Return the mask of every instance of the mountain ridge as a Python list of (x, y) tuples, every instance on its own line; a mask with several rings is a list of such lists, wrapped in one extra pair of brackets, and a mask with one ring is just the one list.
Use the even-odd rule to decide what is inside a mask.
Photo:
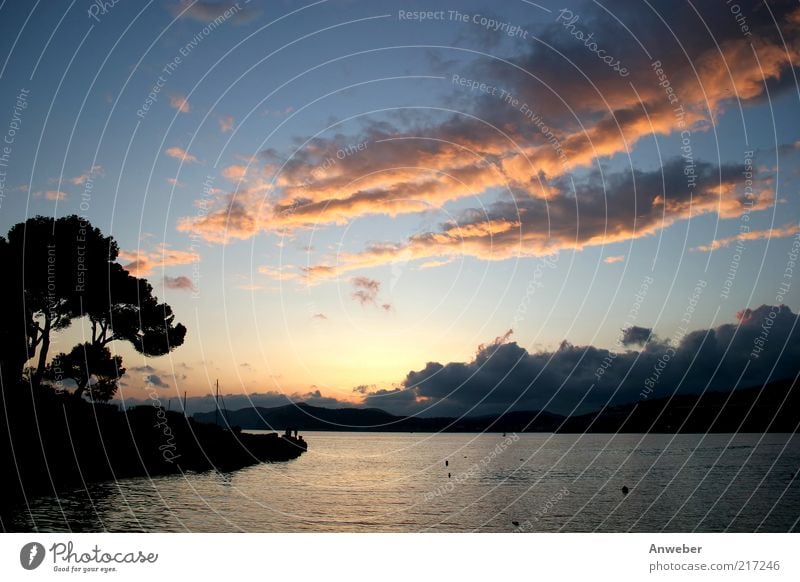
[(196, 413), (192, 417), (199, 422), (224, 424), (245, 429), (280, 430), (290, 429), (307, 430), (378, 432), (552, 432), (564, 433), (609, 432), (797, 432), (800, 424), (800, 387), (794, 379), (776, 381), (763, 386), (743, 388), (725, 392), (716, 391), (699, 394), (685, 394), (605, 407), (590, 413), (572, 416), (566, 416), (545, 411), (525, 410), (465, 417), (420, 417), (395, 415), (382, 409), (349, 407), (331, 408), (316, 406), (304, 402), (273, 407), (251, 407), (230, 411)]

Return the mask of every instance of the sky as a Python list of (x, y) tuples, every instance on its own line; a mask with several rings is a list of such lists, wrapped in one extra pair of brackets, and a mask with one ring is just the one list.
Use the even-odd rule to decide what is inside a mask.
[[(271, 405), (300, 400), (326, 405), (368, 405), (408, 414), (463, 414), (542, 406), (558, 412), (595, 408), (608, 402), (761, 383), (797, 374), (796, 314), (800, 304), (794, 264), (798, 247), (800, 158), (800, 10), (796, 2), (525, 2), (195, 1), (33, 3), (13, 0), (0, 3), (0, 133), (5, 134), (0, 180), (0, 233), (31, 216), (80, 214), (119, 242), (123, 266), (149, 280), (188, 330), (186, 342), (166, 357), (147, 358), (116, 342), (127, 369), (119, 396), (134, 401), (192, 396), (195, 408), (208, 407), (216, 379), (230, 403)], [(77, 343), (86, 328), (79, 321), (56, 339), (55, 351)]]

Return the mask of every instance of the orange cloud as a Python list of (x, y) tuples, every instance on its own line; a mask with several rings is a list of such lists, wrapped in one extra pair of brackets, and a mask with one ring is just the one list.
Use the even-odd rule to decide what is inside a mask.
[(99, 165), (93, 165), (88, 171), (78, 176), (73, 177), (68, 180), (74, 185), (83, 185), (91, 178), (93, 178), (98, 175), (103, 176), (104, 174), (104, 168)]
[(222, 172), (223, 176), (233, 181), (239, 181), (245, 178), (247, 171), (247, 166), (239, 164), (235, 164), (225, 167)]
[(189, 153), (181, 147), (177, 146), (169, 147), (165, 152), (167, 156), (189, 163), (199, 163), (199, 160), (193, 155)]
[(230, 132), (234, 129), (235, 123), (235, 118), (229, 115), (225, 115), (219, 118), (219, 125), (221, 133), (226, 133)]
[(185, 96), (181, 94), (174, 94), (170, 96), (170, 106), (176, 110), (181, 113), (188, 113), (192, 110), (189, 102)]
[(440, 267), (440, 266), (444, 266), (453, 262), (454, 258), (449, 258), (442, 260), (434, 260), (426, 261), (420, 264), (417, 268), (421, 270)]
[(242, 284), (238, 285), (238, 289), (244, 290), (247, 291), (256, 291), (263, 290), (264, 286), (261, 285), (248, 283), (249, 284)]
[(123, 264), (124, 268), (130, 272), (133, 276), (141, 277), (149, 275), (156, 269), (170, 266), (188, 264), (194, 263), (199, 261), (200, 257), (198, 253), (190, 251), (181, 251), (168, 248), (166, 244), (160, 243), (151, 251), (147, 251), (140, 249), (133, 251), (128, 251), (120, 250), (118, 259), (122, 262), (126, 260), (127, 264)]
[(286, 267), (284, 266), (280, 267), (260, 266), (257, 271), (269, 278), (275, 280), (296, 280), (302, 278), (299, 274), (293, 271), (291, 267)]
[[(598, 173), (591, 174), (583, 181), (561, 180), (561, 194), (549, 201), (533, 198), (501, 201), (488, 206), (482, 213), (467, 212), (459, 220), (448, 223), (441, 230), (414, 235), (401, 243), (373, 244), (360, 253), (338, 253), (336, 262), (308, 266), (302, 269), (308, 280), (317, 281), (337, 277), (348, 272), (398, 261), (469, 256), (485, 260), (504, 260), (509, 258), (542, 256), (564, 249), (580, 250), (587, 247), (606, 245), (651, 235), (679, 220), (724, 209), (726, 215), (737, 216), (750, 210), (767, 208), (775, 198), (765, 193), (752, 200), (736, 193), (736, 185), (745, 181), (739, 166), (717, 167), (707, 163), (696, 163), (697, 185), (693, 190), (686, 187), (685, 160), (677, 158), (660, 169), (649, 172), (634, 172), (635, 184), (629, 172), (605, 173), (605, 189)], [(573, 188), (576, 199), (565, 196)]]
[[(691, 24), (674, 17), (682, 39), (681, 50), (662, 50), (655, 64), (626, 36), (619, 36), (620, 47), (630, 42), (630, 77), (624, 79), (597, 65), (585, 47), (557, 28), (543, 30), (542, 37), (555, 51), (534, 43), (506, 62), (483, 60), (475, 64), (488, 81), (501, 80), (521, 105), (513, 105), (491, 96), (473, 100), (473, 110), (433, 120), (410, 113), (401, 128), (384, 121), (370, 123), (357, 135), (308, 139), (291, 157), (271, 150), (262, 153), (262, 166), (245, 173), (240, 165), (229, 166), (223, 174), (242, 183), (236, 192), (217, 196), (206, 215), (181, 219), (177, 228), (219, 243), (249, 238), (263, 231), (283, 234), (324, 225), (345, 225), (362, 216), (414, 214), (440, 208), (449, 202), (474, 200), (473, 210), (438, 229), (395, 243), (373, 244), (361, 252), (340, 253), (335, 260), (304, 267), (296, 273), (310, 281), (396, 261), (424, 259), (428, 265), (466, 255), (491, 260), (546, 254), (562, 249), (579, 249), (651, 235), (677, 221), (712, 212), (724, 220), (770, 207), (776, 201), (770, 176), (759, 175), (750, 200), (737, 193), (742, 181), (740, 166), (715, 167), (698, 159), (692, 135), (710, 129), (737, 99), (745, 104), (764, 97), (767, 84), (780, 80), (800, 57), (798, 34), (799, 10), (783, 3), (774, 9), (781, 28), (777, 33), (771, 15), (751, 15), (752, 39), (711, 19), (714, 35), (698, 34)], [(689, 151), (664, 151), (663, 169), (600, 174), (596, 167), (607, 157), (631, 151), (642, 138), (655, 135), (680, 135)], [(668, 46), (675, 41), (647, 6), (625, 3), (621, 7), (655, 46)], [(598, 26), (619, 27), (603, 10), (587, 7)], [(569, 184), (570, 173), (579, 168), (594, 168), (591, 179)], [(665, 93), (664, 78), (673, 92)]]
[(201, 213), (194, 217), (187, 217), (179, 219), (176, 230), (200, 236), (208, 242), (220, 244), (227, 244), (234, 240), (247, 240), (259, 232), (264, 221), (259, 216), (261, 207), (249, 192), (242, 192), (236, 195), (218, 194), (216, 200), (209, 205), (201, 208)]
[(788, 224), (782, 227), (771, 228), (763, 230), (754, 230), (743, 232), (733, 236), (715, 240), (708, 245), (704, 245), (692, 248), (691, 250), (708, 252), (729, 246), (738, 241), (750, 241), (766, 239), (782, 238), (794, 236), (800, 233), (800, 225), (796, 224)]
[(44, 198), (48, 200), (55, 201), (60, 201), (66, 199), (67, 195), (65, 192), (58, 190), (48, 190), (46, 191), (42, 191), (34, 192), (33, 196), (37, 198)]
[(624, 255), (611, 255), (613, 256), (608, 256), (604, 258), (604, 263), (608, 264), (612, 264), (620, 262), (622, 262), (626, 259)]

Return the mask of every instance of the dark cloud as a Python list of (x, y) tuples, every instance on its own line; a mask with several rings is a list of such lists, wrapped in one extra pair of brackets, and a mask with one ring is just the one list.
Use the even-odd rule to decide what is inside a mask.
[(487, 205), (481, 210), (468, 209), (436, 230), (411, 236), (403, 243), (374, 245), (359, 253), (339, 253), (337, 265), (316, 265), (305, 269), (308, 275), (319, 278), (332, 277), (350, 270), (391, 262), (401, 257), (416, 259), (445, 256), (472, 256), (487, 260), (500, 260), (521, 256), (540, 256), (550, 254), (560, 249), (582, 249), (586, 247), (625, 241), (652, 234), (678, 221), (705, 213), (716, 213), (723, 218), (732, 218), (747, 212), (769, 208), (774, 200), (774, 192), (767, 187), (767, 176), (760, 177), (749, 201), (740, 185), (745, 181), (744, 166), (736, 164), (715, 165), (701, 160), (691, 161), (692, 186), (687, 182), (687, 162), (681, 158), (672, 158), (660, 168), (649, 171), (633, 170), (588, 172), (580, 179), (564, 177), (551, 180), (545, 185), (552, 195), (550, 199), (529, 196), (522, 192)]
[(142, 366), (137, 366), (128, 368), (129, 371), (137, 372), (142, 373), (151, 373), (155, 372), (155, 370), (152, 366), (148, 365), (144, 365)]
[[(649, 109), (664, 97), (650, 66), (655, 59), (661, 62), (683, 103), (701, 111), (708, 107), (716, 109), (720, 102), (738, 97), (744, 100), (759, 98), (764, 92), (764, 81), (771, 79), (775, 82), (782, 76), (774, 73), (796, 61), (797, 3), (790, 0), (770, 1), (768, 10), (762, 3), (740, 3), (752, 35), (744, 36), (732, 15), (721, 10), (717, 0), (701, 0), (692, 4), (697, 14), (658, 5), (618, 0), (612, 0), (601, 5), (589, 2), (571, 8), (569, 17), (579, 17), (572, 28), (567, 28), (554, 11), (552, 21), (537, 33), (537, 42), (527, 43), (523, 54), (510, 57), (519, 70), (495, 60), (485, 60), (482, 69), (491, 77), (513, 83), (519, 97), (533, 103), (550, 117), (569, 119), (570, 112), (610, 112), (616, 116), (639, 105), (640, 96)], [(576, 29), (591, 35), (598, 48), (620, 59), (630, 73), (623, 78), (611, 67), (605, 66), (586, 45), (572, 34)], [(637, 92), (631, 91), (630, 84), (637, 86)]]
[(128, 372), (125, 377), (127, 381), (124, 386), (138, 385), (138, 380), (132, 384), (131, 372), (134, 372), (140, 375), (141, 381), (148, 385), (151, 385), (160, 388), (168, 388), (169, 386), (162, 378), (154, 367), (147, 365), (129, 367)]
[(323, 313), (317, 313), (312, 316), (312, 319), (319, 320), (328, 320), (328, 317)]
[(351, 283), (353, 287), (351, 297), (362, 305), (376, 305), (381, 285), (379, 281), (362, 276), (351, 279)]
[[(456, 222), (444, 225), (444, 233), (450, 235), (447, 240), (434, 233), (416, 236), (421, 242), (433, 238), (437, 243), (475, 238), (475, 232), (487, 247), (491, 244), (494, 248), (518, 247), (527, 241), (545, 249), (548, 243), (557, 247), (590, 245), (602, 240), (608, 243), (652, 233), (677, 221), (704, 212), (717, 212), (726, 217), (738, 216), (745, 207), (746, 201), (743, 194), (736, 191), (736, 186), (744, 182), (743, 166), (734, 164), (718, 166), (704, 161), (695, 161), (692, 169), (696, 177), (693, 188), (687, 187), (686, 164), (680, 157), (666, 161), (663, 167), (652, 171), (626, 170), (618, 172), (591, 171), (582, 180), (558, 179), (550, 184), (558, 194), (550, 201), (522, 197), (492, 204), (486, 212), (464, 212)], [(760, 210), (772, 202), (771, 192), (756, 192), (755, 206)], [(500, 224), (518, 224), (520, 229), (488, 230), (480, 227)]]
[[(619, 352), (593, 346), (575, 346), (564, 340), (557, 350), (531, 353), (511, 340), (511, 330), (478, 348), (475, 357), (467, 362), (429, 362), (420, 370), (410, 371), (398, 387), (377, 390), (374, 385), (361, 385), (352, 389), (362, 400), (357, 404), (324, 395), (315, 387), (304, 393), (285, 394), (275, 391), (224, 396), (224, 406), (232, 410), (253, 406), (272, 407), (301, 402), (332, 408), (359, 406), (379, 408), (398, 415), (445, 416), (472, 416), (512, 410), (545, 410), (563, 414), (587, 412), (609, 404), (613, 405), (679, 394), (732, 390), (795, 376), (800, 372), (800, 329), (797, 315), (788, 307), (763, 305), (755, 309), (744, 309), (738, 313), (736, 322), (674, 336), (667, 341), (655, 340), (650, 329), (626, 330), (622, 336), (652, 337), (643, 349)], [(214, 410), (214, 395), (188, 399), (190, 413)], [(158, 376), (150, 373), (150, 381), (160, 387), (167, 387)], [(148, 402), (127, 398), (128, 405)]]
[(474, 359), (468, 362), (430, 362), (422, 369), (409, 372), (400, 388), (368, 392), (363, 404), (406, 414), (443, 415), (471, 415), (509, 410), (546, 410), (558, 413), (595, 410), (607, 404), (617, 404), (681, 393), (697, 393), (706, 390), (727, 390), (759, 384), (800, 374), (800, 329), (796, 328), (797, 316), (787, 306), (763, 306), (753, 310), (744, 310), (738, 314), (738, 322), (692, 332), (665, 342), (650, 342), (643, 350), (618, 353), (592, 346), (575, 346), (565, 341), (556, 351), (531, 353), (514, 342), (494, 342), (480, 347)]
[(365, 395), (373, 392), (377, 389), (375, 385), (361, 385), (354, 387), (352, 391), (355, 393)]
[[(480, 25), (471, 21), (464, 23), (459, 23), (461, 27), (453, 43), (454, 46), (463, 46), (473, 49), (477, 48), (495, 54), (499, 53), (504, 41), (509, 45), (523, 41), (531, 42), (530, 31), (538, 28), (533, 25), (526, 26), (509, 22), (507, 16), (483, 9), (480, 15), (498, 22), (499, 23), (509, 23), (509, 28), (502, 30), (495, 30), (489, 27)], [(431, 53), (437, 64), (441, 57), (440, 53)], [(447, 71), (452, 71), (452, 64)]]
[[(249, 238), (261, 231), (296, 230), (322, 224), (341, 224), (368, 214), (419, 213), (457, 199), (470, 199), (495, 187), (513, 194), (511, 203), (531, 207), (520, 229), (541, 233), (577, 230), (571, 189), (558, 183), (571, 171), (595, 168), (607, 157), (631, 151), (642, 138), (653, 135), (675, 135), (685, 128), (694, 134), (710, 129), (727, 110), (765, 98), (767, 88), (791, 88), (791, 67), (799, 60), (800, 9), (795, 2), (780, 0), (769, 4), (741, 5), (752, 35), (744, 36), (732, 15), (720, 10), (718, 1), (702, 0), (693, 4), (699, 14), (619, 0), (602, 4), (586, 3), (573, 9), (581, 29), (609, 55), (617, 55), (631, 74), (622, 77), (553, 17), (535, 29), (536, 41), (506, 43), (510, 53), (499, 59), (482, 56), (465, 66), (464, 75), (506, 89), (519, 103), (514, 107), (496, 96), (470, 96), (467, 113), (431, 118), (427, 114), (407, 114), (403, 122), (371, 121), (356, 135), (337, 134), (313, 139), (287, 160), (276, 180), (276, 195), (265, 205), (263, 192), (239, 190), (240, 199), (222, 195), (206, 217), (181, 219), (178, 228), (220, 243), (230, 238)], [(680, 163), (664, 164), (668, 196), (659, 198), (661, 171), (629, 172), (628, 183), (607, 187), (595, 176), (588, 188), (595, 195), (589, 224), (577, 247), (609, 243), (632, 236), (645, 236), (673, 221), (690, 217), (686, 179), (681, 179), (683, 195), (674, 188)], [(722, 171), (720, 208), (704, 203), (701, 212), (718, 212), (721, 218), (734, 218), (744, 212), (727, 186), (740, 182), (723, 167), (697, 164), (706, 203), (714, 194), (715, 171)], [(457, 241), (463, 254), (484, 257), (498, 226), (505, 227), (507, 240), (518, 223), (484, 224), (484, 240)], [(635, 178), (653, 177), (642, 198), (646, 215), (644, 228), (638, 228), (637, 198), (629, 195)], [(321, 161), (359, 142), (370, 146), (320, 173)], [(436, 255), (431, 247), (440, 247), (443, 254), (452, 254), (453, 238), (434, 232), (425, 245), (427, 256)], [(541, 245), (523, 239), (494, 258), (539, 253)], [(672, 103), (653, 67), (657, 60), (678, 100)], [(615, 199), (628, 205), (603, 208), (606, 191), (613, 198), (615, 189), (626, 194)], [(287, 156), (269, 150), (261, 157), (272, 167)], [(551, 249), (575, 247), (570, 240), (556, 237), (548, 243)], [(464, 98), (464, 90), (453, 86), (454, 99)], [(312, 265), (309, 272), (320, 273), (325, 265)], [(550, 213), (543, 200), (560, 206)], [(383, 262), (395, 260), (391, 254), (383, 254)], [(678, 195), (676, 207), (668, 197)]]
[(154, 386), (160, 388), (167, 388), (170, 386), (160, 378), (162, 377), (152, 373), (147, 375), (144, 379), (146, 383)]
[[(796, 153), (800, 151), (800, 140), (799, 140), (792, 143), (780, 144), (777, 149), (778, 155), (787, 155)], [(773, 153), (775, 152), (768, 151), (765, 153)]]
[(186, 290), (190, 291), (194, 290), (194, 286), (190, 278), (184, 276), (180, 276), (176, 277), (164, 276), (164, 282), (165, 286), (169, 289), (182, 290)]
[[(217, 19), (222, 17), (241, 24), (251, 21), (259, 15), (259, 11), (252, 6), (248, 6), (242, 7), (240, 2), (232, 0), (209, 1), (199, 0), (182, 0), (171, 6), (171, 11), (173, 15), (191, 19), (206, 23), (212, 22)], [(228, 17), (225, 17), (225, 12), (230, 10)]]
[(640, 345), (647, 343), (650, 338), (652, 333), (652, 329), (636, 326), (631, 326), (623, 331), (621, 342), (623, 346)]

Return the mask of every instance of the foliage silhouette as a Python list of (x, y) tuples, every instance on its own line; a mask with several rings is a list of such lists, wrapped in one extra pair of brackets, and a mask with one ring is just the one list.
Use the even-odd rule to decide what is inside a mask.
[[(116, 388), (121, 362), (103, 351), (111, 341), (127, 341), (140, 353), (150, 356), (163, 355), (183, 344), (187, 329), (176, 321), (171, 307), (154, 297), (152, 286), (145, 280), (132, 275), (116, 262), (119, 252), (117, 242), (81, 217), (73, 215), (57, 219), (38, 216), (13, 226), (5, 239), (0, 239), (0, 257), (7, 271), (22, 274), (3, 289), (2, 303), (11, 323), (0, 336), (0, 364), (4, 384), (13, 384), (22, 376), (25, 362), (39, 353), (29, 379), (34, 387), (39, 387), (43, 380), (53, 380), (56, 370), (47, 371), (52, 334), (69, 327), (74, 319), (87, 317), (92, 326), (92, 340), (83, 346), (83, 359), (74, 351), (62, 355), (69, 364), (70, 376), (77, 384), (76, 396), (82, 396), (87, 386), (94, 386), (92, 396), (111, 396)], [(115, 379), (109, 372), (109, 363), (115, 363), (118, 370)], [(78, 373), (74, 368), (82, 363), (84, 369)]]
[(108, 402), (116, 392), (119, 378), (125, 373), (120, 355), (112, 356), (110, 350), (106, 347), (95, 343), (87, 342), (76, 346), (68, 353), (60, 353), (53, 357), (52, 361), (45, 370), (44, 378), (57, 388), (62, 386), (61, 382), (65, 379), (71, 380), (77, 385), (74, 395), (79, 398), (85, 393), (89, 396), (90, 401)]

